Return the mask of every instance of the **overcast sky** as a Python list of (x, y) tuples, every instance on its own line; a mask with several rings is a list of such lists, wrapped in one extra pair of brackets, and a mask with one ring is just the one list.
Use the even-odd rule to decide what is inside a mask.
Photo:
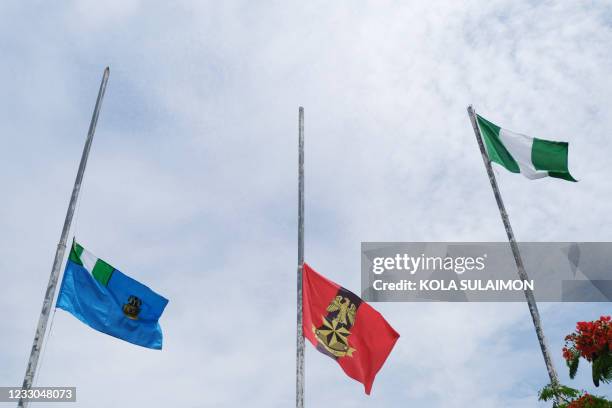
[[(55, 2), (11, 0), (0, 2), (0, 141), (0, 269), (3, 283), (0, 287), (0, 385), (20, 385), (103, 68), (111, 66), (110, 79), (72, 232), (85, 247), (171, 300), (161, 320), (165, 348), (160, 352), (137, 347), (92, 330), (61, 310), (56, 313), (36, 385), (77, 386), (79, 406), (97, 408), (122, 405), (141, 407), (288, 407), (294, 403), (297, 216), (297, 106), (305, 106), (306, 162), (306, 259), (317, 271), (359, 294), (360, 241), (504, 241), (505, 234), (466, 112), (471, 102), (483, 116), (502, 126), (540, 138), (570, 141), (570, 170), (580, 183), (549, 179), (530, 181), (496, 166), (498, 179), (517, 238), (523, 241), (612, 241), (610, 206), (612, 58), (612, 5), (605, 1), (566, 2), (506, 0), (473, 1), (267, 2), (237, 1), (158, 2), (125, 0)], [(536, 391), (547, 383), (547, 376), (526, 304), (395, 304), (374, 304), (402, 336), (376, 380), (370, 397), (332, 361), (306, 344), (306, 401), (308, 407), (537, 407)], [(543, 324), (563, 383), (593, 389), (587, 364), (569, 381), (561, 355), (563, 338), (579, 320), (591, 320), (611, 311), (608, 304), (540, 304)], [(612, 389), (604, 384), (598, 393), (612, 395)]]

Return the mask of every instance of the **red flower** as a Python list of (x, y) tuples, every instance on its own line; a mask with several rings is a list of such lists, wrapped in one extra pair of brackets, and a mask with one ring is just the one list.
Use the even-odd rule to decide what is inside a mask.
[(565, 359), (568, 360), (576, 353), (590, 362), (597, 358), (599, 355), (607, 353), (612, 349), (612, 325), (610, 316), (601, 316), (599, 320), (588, 322), (577, 322), (575, 332), (565, 337), (566, 345), (563, 354)]
[(573, 401), (568, 404), (567, 408), (587, 408), (592, 406), (592, 405), (595, 401), (593, 397), (587, 393), (585, 393), (585, 394), (576, 400)]

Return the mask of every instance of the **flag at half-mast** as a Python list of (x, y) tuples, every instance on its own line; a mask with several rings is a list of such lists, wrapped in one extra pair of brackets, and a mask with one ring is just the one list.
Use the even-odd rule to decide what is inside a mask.
[(84, 323), (96, 330), (137, 345), (154, 349), (161, 349), (163, 340), (161, 328), (158, 321), (169, 301), (149, 288), (124, 274), (106, 262), (98, 258), (77, 243), (73, 242), (67, 262), (56, 306), (70, 313)]
[(575, 182), (568, 168), (568, 142), (549, 141), (524, 135), (502, 128), (479, 115), (476, 115), (479, 128), (490, 160), (501, 165), (511, 172), (520, 173), (530, 179), (536, 179), (544, 177), (553, 177)]
[(379, 313), (355, 294), (327, 279), (311, 268), (307, 263), (303, 264), (303, 332), (305, 337), (321, 352), (336, 360), (348, 376), (364, 384), (366, 394), (370, 394), (374, 378), (384, 363), (400, 336)]

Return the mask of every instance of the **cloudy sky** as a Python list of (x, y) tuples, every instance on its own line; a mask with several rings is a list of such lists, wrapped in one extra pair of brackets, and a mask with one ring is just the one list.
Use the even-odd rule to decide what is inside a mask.
[[(137, 347), (94, 331), (61, 310), (56, 313), (36, 385), (78, 386), (78, 406), (98, 408), (120, 404), (141, 407), (289, 407), (294, 402), (297, 203), (297, 112), (300, 104), (306, 111), (306, 259), (317, 271), (359, 293), (360, 241), (504, 241), (505, 235), (466, 113), (468, 103), (490, 120), (513, 130), (547, 139), (570, 141), (570, 167), (579, 184), (550, 179), (531, 181), (495, 168), (517, 239), (524, 241), (610, 241), (612, 184), (608, 181), (612, 114), (608, 108), (612, 87), (612, 5), (606, 1), (560, 2), (527, 0), (304, 2), (86, 0), (58, 2), (8, 0), (0, 3), (0, 83), (0, 183), (3, 192), (0, 207), (0, 309), (0, 385), (20, 385), (103, 67), (110, 65), (111, 75), (72, 232), (88, 249), (171, 299), (161, 321), (165, 337), (163, 352)], [(332, 361), (306, 345), (306, 400), (308, 407), (539, 407), (536, 393), (548, 380), (526, 304), (424, 304), (375, 304), (402, 337), (376, 380), (370, 397)], [(608, 304), (540, 304), (543, 323), (563, 383), (592, 389), (586, 364), (571, 381), (560, 355), (563, 339), (578, 320), (590, 320), (611, 312)], [(604, 384), (599, 393), (612, 395), (612, 389)]]

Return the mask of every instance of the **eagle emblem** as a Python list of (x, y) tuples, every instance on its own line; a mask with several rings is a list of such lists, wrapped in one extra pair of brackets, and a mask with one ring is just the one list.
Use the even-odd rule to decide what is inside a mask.
[(321, 316), (322, 320), (322, 325), (318, 328), (313, 325), (312, 329), (320, 345), (331, 355), (337, 357), (351, 356), (355, 350), (349, 346), (348, 338), (351, 334), (350, 331), (355, 321), (357, 306), (347, 297), (338, 295), (332, 301), (326, 309), (328, 316)]
[(142, 300), (135, 296), (131, 295), (128, 299), (128, 303), (123, 305), (123, 313), (129, 318), (136, 321), (141, 310)]

